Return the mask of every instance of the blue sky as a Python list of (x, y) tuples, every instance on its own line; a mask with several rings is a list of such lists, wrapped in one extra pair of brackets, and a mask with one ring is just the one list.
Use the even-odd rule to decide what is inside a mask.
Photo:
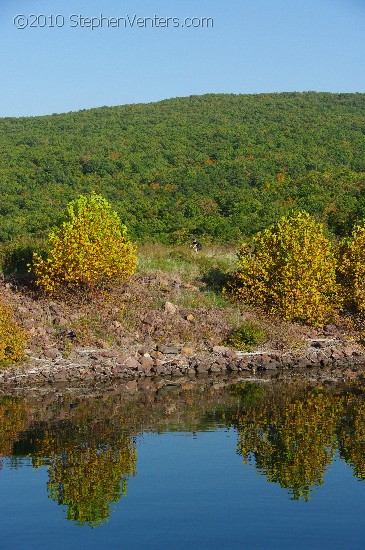
[[(29, 116), (71, 111), (106, 105), (147, 102), (173, 97), (207, 93), (250, 93), (296, 91), (365, 92), (365, 0), (225, 0), (143, 0), (137, 1), (109, 0), (0, 0), (0, 39), (1, 55), (0, 116)], [(213, 25), (206, 28), (175, 27), (171, 19), (166, 28), (163, 18), (178, 18), (180, 26), (186, 18), (212, 17)], [(125, 28), (121, 19), (118, 27), (107, 26), (110, 19), (139, 17), (143, 22)], [(18, 30), (13, 22), (16, 15), (27, 16), (28, 27)], [(95, 18), (95, 25), (103, 14), (102, 27), (91, 29), (86, 19)], [(160, 17), (161, 27), (152, 27), (149, 18)], [(26, 19), (18, 18), (18, 25), (23, 25)]]

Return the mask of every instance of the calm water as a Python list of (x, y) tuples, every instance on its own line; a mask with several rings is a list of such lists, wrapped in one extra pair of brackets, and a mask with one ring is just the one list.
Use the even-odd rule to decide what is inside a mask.
[(351, 387), (310, 388), (304, 383), (243, 383), (223, 389), (185, 384), (185, 388), (171, 386), (129, 394), (118, 388), (99, 390), (99, 395), (61, 392), (0, 398), (0, 450), (2, 466), (0, 473), (1, 509), (0, 548), (172, 548), (365, 548), (365, 383), (359, 382)]

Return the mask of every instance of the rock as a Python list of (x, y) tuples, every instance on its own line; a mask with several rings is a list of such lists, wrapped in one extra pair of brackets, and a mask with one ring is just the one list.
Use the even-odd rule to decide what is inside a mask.
[(175, 365), (171, 369), (171, 375), (175, 377), (179, 377), (184, 376), (180, 368)]
[(355, 348), (350, 345), (351, 346), (348, 346), (344, 347), (343, 352), (344, 356), (347, 357), (352, 357), (355, 350)]
[(63, 326), (67, 325), (68, 322), (66, 318), (62, 317), (55, 317), (53, 320), (54, 325)]
[(313, 341), (311, 344), (312, 347), (317, 348), (321, 348), (325, 346), (324, 342), (318, 341)]
[(157, 374), (164, 374), (165, 372), (165, 368), (161, 360), (157, 359), (154, 362), (153, 371)]
[(328, 366), (333, 363), (332, 362), (331, 359), (327, 356), (325, 352), (321, 351), (319, 351), (316, 355), (315, 360), (322, 366)]
[(194, 355), (194, 351), (193, 348), (189, 347), (183, 347), (180, 351), (181, 354), (186, 356), (190, 356)]
[(125, 361), (125, 365), (129, 368), (133, 370), (137, 370), (140, 364), (139, 363), (136, 358), (130, 357)]
[(157, 360), (158, 359), (160, 360), (164, 358), (164, 354), (162, 352), (158, 351), (151, 351), (150, 354), (151, 357)]
[(116, 364), (111, 367), (111, 373), (114, 375), (118, 376), (123, 373), (124, 369), (122, 365), (120, 364)]
[(360, 355), (360, 354), (356, 356), (356, 361), (357, 363), (361, 363), (365, 364), (365, 355)]
[(166, 301), (164, 305), (165, 312), (169, 314), (169, 315), (173, 315), (177, 313), (178, 309), (177, 306), (170, 302)]
[(214, 373), (221, 372), (223, 369), (223, 365), (222, 365), (218, 363), (214, 363), (210, 366), (209, 371), (209, 372)]
[(177, 354), (179, 353), (179, 349), (177, 346), (169, 345), (171, 346), (163, 345), (158, 345), (156, 350), (164, 354)]
[(103, 350), (100, 352), (100, 356), (108, 358), (112, 358), (120, 356), (119, 355), (119, 353), (115, 350)]
[(66, 368), (63, 368), (57, 371), (53, 374), (55, 382), (56, 381), (66, 381), (67, 379), (68, 372)]
[(150, 357), (142, 357), (139, 362), (139, 365), (138, 370), (145, 371), (151, 371), (151, 370), (154, 365), (153, 359)]
[(240, 360), (238, 364), (234, 362), (229, 362), (226, 367), (227, 371), (231, 372), (240, 370), (244, 369), (248, 369), (248, 363), (246, 360), (242, 365)]
[(231, 348), (230, 348), (226, 346), (214, 346), (212, 350), (214, 353), (221, 354), (225, 354), (232, 351)]
[(125, 384), (125, 388), (130, 391), (135, 390), (138, 388), (138, 385), (136, 380), (130, 380)]
[(46, 349), (44, 352), (45, 357), (52, 359), (55, 359), (60, 356), (60, 351), (54, 348), (48, 348), (50, 349)]
[(226, 366), (228, 361), (226, 360), (228, 359), (222, 356), (218, 356), (214, 362), (220, 366)]
[(200, 363), (196, 368), (196, 372), (199, 374), (203, 374), (207, 373), (210, 367), (208, 364), (204, 363)]
[(337, 329), (336, 325), (334, 324), (328, 324), (323, 327), (324, 332), (328, 334), (332, 334), (336, 333)]
[(331, 357), (332, 359), (337, 361), (341, 359), (343, 359), (344, 355), (342, 351), (336, 349), (332, 349), (331, 352)]
[(155, 324), (155, 318), (153, 314), (151, 313), (147, 313), (146, 317), (141, 321), (147, 325), (151, 325), (150, 326)]
[(299, 368), (306, 368), (312, 366), (311, 361), (305, 357), (298, 359), (297, 366)]
[(192, 314), (188, 314), (186, 317), (186, 320), (190, 322), (194, 321), (195, 318), (194, 317)]
[(188, 368), (189, 364), (189, 360), (188, 358), (184, 356), (184, 357), (179, 356), (175, 358), (174, 359), (171, 363), (172, 366), (177, 367), (184, 369)]

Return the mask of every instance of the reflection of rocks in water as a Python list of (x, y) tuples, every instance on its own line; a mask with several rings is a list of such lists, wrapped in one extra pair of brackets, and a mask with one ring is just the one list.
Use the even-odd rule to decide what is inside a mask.
[(3, 454), (12, 454), (14, 458), (31, 456), (34, 467), (46, 466), (49, 472), (48, 491), (49, 497), (67, 508), (67, 518), (75, 522), (97, 525), (107, 520), (113, 503), (119, 501), (127, 489), (128, 478), (137, 472), (135, 437), (144, 431), (176, 431), (197, 432), (223, 426), (237, 429), (238, 449), (244, 461), (253, 463), (259, 473), (289, 491), (292, 498), (308, 500), (314, 487), (323, 483), (324, 473), (336, 452), (353, 467), (356, 476), (365, 479), (365, 383), (360, 378), (350, 386), (333, 382), (319, 384), (316, 380), (309, 381), (299, 374), (293, 379), (287, 376), (280, 380), (270, 380), (266, 372), (259, 382), (240, 376), (201, 377), (192, 379), (188, 377), (141, 381), (131, 388), (126, 385), (110, 384), (71, 389), (53, 388), (50, 393), (41, 388), (17, 398), (5, 398), (0, 403), (0, 415), (3, 419), (2, 426)]

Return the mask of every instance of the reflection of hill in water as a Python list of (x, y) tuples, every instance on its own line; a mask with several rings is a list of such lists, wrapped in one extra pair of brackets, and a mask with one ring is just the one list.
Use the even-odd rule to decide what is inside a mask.
[(330, 389), (311, 387), (302, 382), (256, 384), (246, 381), (226, 388), (217, 388), (191, 385), (185, 388), (171, 385), (156, 391), (129, 393), (118, 388), (104, 388), (97, 394), (78, 396), (58, 393), (0, 399), (0, 449), (2, 456), (12, 455), (14, 465), (20, 457), (31, 456), (33, 467), (47, 466), (49, 474), (47, 486), (49, 497), (66, 507), (68, 519), (81, 524), (98, 525), (108, 519), (112, 503), (118, 502), (127, 490), (128, 477), (136, 474), (137, 456), (135, 438), (140, 432), (189, 431), (213, 430), (218, 426), (234, 426), (238, 435), (238, 450), (245, 462), (250, 462), (269, 480), (288, 490), (292, 498), (308, 500), (313, 487), (323, 484), (324, 473), (338, 450), (342, 458), (353, 467), (354, 474), (361, 479), (365, 479), (365, 383), (360, 380), (350, 387), (340, 386)]

